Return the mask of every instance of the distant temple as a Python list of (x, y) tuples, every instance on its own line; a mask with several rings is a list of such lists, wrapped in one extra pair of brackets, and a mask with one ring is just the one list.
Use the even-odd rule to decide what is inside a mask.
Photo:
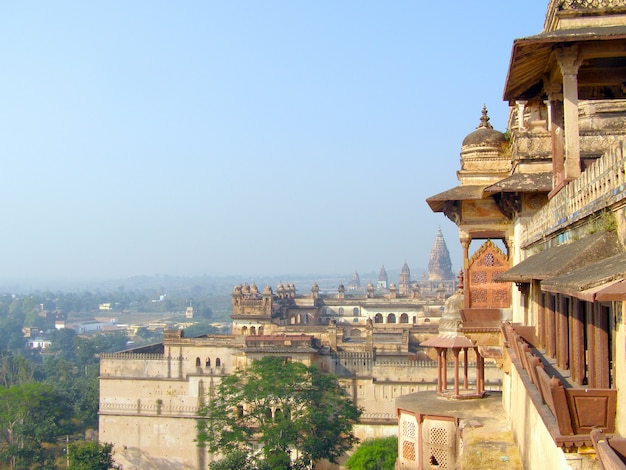
[(380, 289), (386, 289), (389, 287), (388, 280), (388, 276), (386, 271), (384, 265), (380, 269), (377, 286)]
[(456, 277), (452, 270), (452, 264), (447, 246), (440, 228), (439, 228), (431, 251), (428, 268), (428, 276), (418, 282), (421, 294), (425, 296), (433, 296), (438, 295), (442, 297), (448, 297), (454, 293), (456, 289)]

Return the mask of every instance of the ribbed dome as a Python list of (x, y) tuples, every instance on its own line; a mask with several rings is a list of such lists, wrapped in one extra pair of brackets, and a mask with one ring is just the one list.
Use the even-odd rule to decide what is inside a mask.
[(462, 147), (472, 146), (473, 147), (494, 147), (499, 148), (506, 144), (507, 140), (504, 134), (492, 128), (494, 127), (489, 123), (490, 118), (488, 117), (486, 108), (484, 105), (479, 125), (476, 130), (466, 136), (462, 143)]

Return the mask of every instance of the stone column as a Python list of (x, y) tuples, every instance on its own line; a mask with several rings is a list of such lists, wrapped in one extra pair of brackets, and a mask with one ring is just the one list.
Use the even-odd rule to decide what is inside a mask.
[(471, 238), (461, 238), (460, 242), (463, 248), (463, 278), (464, 300), (464, 308), (470, 308), (470, 299), (471, 293), (469, 289), (468, 267), (469, 265), (469, 247), (471, 242)]
[(580, 176), (580, 150), (579, 133), (578, 110), (578, 85), (577, 74), (581, 61), (578, 46), (573, 46), (566, 48), (561, 48), (556, 50), (556, 56), (561, 72), (563, 80), (564, 133), (565, 141), (565, 180), (573, 179)]
[(464, 356), (464, 387), (467, 391), (468, 387), (468, 348), (463, 348)]
[(568, 322), (570, 301), (568, 297), (558, 293), (557, 308), (557, 366), (563, 369), (568, 369), (569, 365), (569, 339)]
[(440, 396), (441, 394), (443, 389), (442, 385), (443, 377), (442, 366), (443, 368), (442, 357), (442, 350), (439, 348), (434, 348), (436, 349), (437, 357), (437, 370), (438, 374), (437, 381), (437, 392)]
[(548, 91), (548, 102), (549, 126), (551, 134), (552, 157), (553, 175), (554, 180), (553, 182), (554, 188), (558, 188), (565, 178), (564, 161), (564, 132), (563, 99), (562, 88), (560, 84), (552, 84)]
[(584, 303), (577, 299), (572, 299), (572, 314), (570, 317), (571, 340), (570, 345), (571, 377), (573, 381), (582, 386), (585, 375), (585, 359), (584, 336)]
[(459, 357), (460, 349), (458, 348), (453, 348), (454, 362), (454, 396), (457, 397), (459, 396)]
[(442, 360), (442, 365), (441, 369), (442, 373), (442, 381), (441, 379), (442, 386), (442, 390), (444, 393), (447, 389), (447, 348), (442, 348), (440, 351), (441, 356)]
[(525, 109), (527, 102), (528, 101), (516, 101), (517, 114), (518, 120), (518, 129), (520, 130), (524, 130), (525, 128), (525, 124), (524, 119)]

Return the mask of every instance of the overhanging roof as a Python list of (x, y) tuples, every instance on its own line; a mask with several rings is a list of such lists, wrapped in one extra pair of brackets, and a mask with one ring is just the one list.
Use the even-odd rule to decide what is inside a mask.
[(426, 347), (443, 348), (453, 349), (462, 348), (470, 348), (476, 345), (469, 339), (466, 336), (458, 334), (450, 334), (448, 335), (442, 335), (435, 337), (429, 339), (420, 343), (420, 346)]
[(542, 280), (570, 272), (599, 260), (612, 256), (621, 252), (621, 248), (617, 236), (614, 232), (598, 232), (570, 243), (551, 248), (531, 256), (495, 278), (496, 281), (509, 282), (529, 282), (533, 280)]
[(553, 175), (549, 172), (541, 173), (516, 173), (494, 184), (489, 186), (484, 189), (484, 193), (496, 193), (500, 192), (507, 193), (524, 192), (529, 193), (544, 192), (549, 193), (553, 188)]
[(622, 283), (626, 276), (626, 253), (621, 253), (587, 265), (583, 268), (547, 279), (541, 283), (541, 287), (544, 291), (569, 295), (588, 301), (603, 300), (626, 300), (626, 284)]
[(503, 100), (508, 101), (528, 99), (535, 97), (542, 89), (542, 78), (555, 45), (579, 42), (612, 40), (626, 38), (626, 26), (612, 26), (610, 27), (598, 27), (575, 29), (557, 30), (515, 40), (513, 45), (508, 73), (504, 89)]
[(461, 185), (427, 198), (426, 201), (433, 212), (442, 212), (445, 203), (449, 201), (474, 200), (478, 200), (483, 198), (483, 192), (485, 185)]

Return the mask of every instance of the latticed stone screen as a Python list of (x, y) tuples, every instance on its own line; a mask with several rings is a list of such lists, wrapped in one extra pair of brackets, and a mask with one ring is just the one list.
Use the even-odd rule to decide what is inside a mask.
[(425, 419), (422, 424), (423, 447), (422, 462), (423, 469), (430, 469), (453, 470), (455, 465), (456, 457), (456, 426), (453, 421), (449, 421), (430, 419)]
[(417, 441), (418, 435), (418, 426), (416, 418), (412, 415), (402, 413), (400, 417), (399, 428), (399, 467), (402, 468), (412, 469), (417, 468), (417, 464), (419, 451), (419, 445)]
[(505, 254), (489, 240), (478, 249), (469, 262), (468, 273), (468, 290), (470, 297), (470, 308), (506, 308), (510, 307), (511, 297), (510, 283), (498, 283), (493, 281), (496, 276), (509, 269), (509, 263)]

